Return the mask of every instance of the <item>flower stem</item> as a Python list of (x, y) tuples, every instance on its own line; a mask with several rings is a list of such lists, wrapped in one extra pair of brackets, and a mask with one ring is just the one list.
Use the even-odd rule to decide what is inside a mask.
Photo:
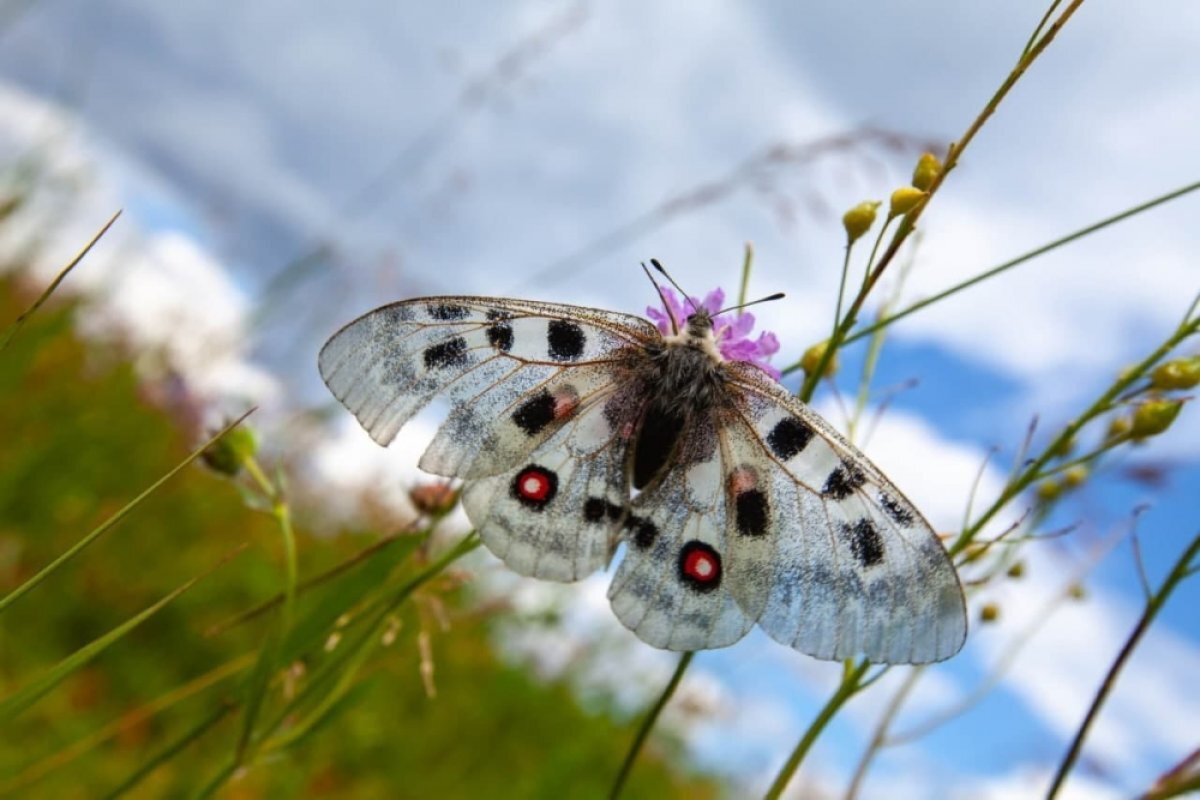
[[(902, 218), (887, 247), (876, 263), (870, 265), (860, 290), (855, 296), (845, 314), (837, 325), (826, 347), (826, 357), (831, 360), (844, 343), (870, 293), (915, 228), (918, 220), (950, 172), (957, 166), (962, 153), (993, 114), (1013, 87), (1052, 41), (1082, 4), (1084, 0), (1073, 0), (1037, 40), (1023, 51), (1017, 63), (957, 142), (950, 145), (942, 168), (934, 178), (928, 189), (928, 196)], [(807, 376), (799, 394), (806, 403), (814, 392), (821, 373), (817, 371)]]
[(898, 320), (926, 307), (1064, 245), (1199, 189), (1200, 180), (1150, 200), (1068, 234), (1014, 258), (934, 295), (925, 298), (894, 314), (883, 316), (872, 324), (859, 329), (845, 338), (843, 344), (849, 344), (893, 323)]
[(650, 731), (678, 686), (694, 655), (694, 652), (684, 652), (670, 680), (655, 704), (643, 720), (615, 780), (609, 795), (610, 800), (616, 800), (620, 795), (635, 761)]
[(1046, 796), (1050, 800), (1056, 796), (1079, 755), (1084, 741), (1092, 723), (1114, 686), (1119, 673), (1160, 610), (1176, 587), (1191, 571), (1191, 563), (1200, 551), (1200, 534), (1197, 534), (1184, 551), (1159, 589), (1147, 603), (1141, 617), (1105, 676), (1070, 746), (1059, 767)]
[(864, 658), (860, 663), (844, 674), (841, 684), (808, 728), (767, 792), (764, 796), (764, 800), (778, 800), (814, 742), (841, 706), (861, 688), (861, 680), (871, 663)]

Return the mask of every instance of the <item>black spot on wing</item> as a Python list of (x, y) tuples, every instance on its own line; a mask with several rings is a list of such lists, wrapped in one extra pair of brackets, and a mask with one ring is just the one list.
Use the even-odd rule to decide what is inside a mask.
[(490, 324), (485, 329), (489, 343), (495, 348), (504, 352), (510, 351), (513, 344), (513, 330), (510, 323), (511, 315), (507, 312), (493, 309), (488, 311), (486, 316)]
[(598, 523), (606, 519), (612, 523), (621, 517), (623, 510), (620, 506), (610, 502), (600, 497), (589, 497), (585, 503), (583, 512), (585, 520), (590, 523)]
[(843, 536), (847, 539), (852, 553), (856, 560), (865, 568), (879, 564), (883, 559), (883, 540), (874, 524), (868, 518), (863, 518), (852, 524), (843, 523), (841, 528)]
[(769, 518), (769, 507), (766, 495), (758, 489), (751, 489), (736, 495), (735, 504), (735, 514), (737, 530), (740, 534), (750, 536), (759, 536), (767, 533)]
[(495, 348), (502, 351), (507, 352), (511, 350), (513, 343), (513, 331), (511, 325), (504, 323), (497, 323), (487, 327), (486, 332), (489, 343)]
[(767, 444), (775, 455), (780, 459), (785, 461), (804, 450), (814, 434), (813, 429), (804, 421), (795, 417), (785, 417), (778, 422), (767, 436)]
[(431, 318), (441, 321), (447, 321), (460, 320), (466, 318), (470, 312), (467, 307), (455, 304), (429, 304), (426, 309)]
[(881, 492), (879, 496), (880, 505), (888, 516), (901, 527), (906, 527), (911, 526), (914, 521), (914, 515), (912, 510), (903, 505), (900, 501), (885, 492)]
[(586, 342), (586, 337), (584, 331), (578, 324), (564, 320), (556, 319), (549, 322), (547, 335), (549, 356), (553, 359), (559, 361), (571, 361), (576, 360), (583, 354)]
[(555, 419), (555, 400), (547, 390), (543, 390), (523, 403), (512, 414), (513, 421), (527, 434), (531, 436), (536, 435)]
[(433, 369), (442, 369), (466, 365), (468, 357), (466, 341), (463, 337), (454, 337), (427, 348), (424, 352), (423, 357), (426, 368)]
[(866, 483), (866, 475), (858, 467), (847, 461), (842, 461), (840, 465), (831, 472), (822, 490), (823, 495), (834, 500), (842, 500)]
[(659, 531), (656, 525), (651, 521), (631, 514), (626, 518), (624, 526), (629, 535), (630, 542), (640, 550), (648, 550), (657, 539)]

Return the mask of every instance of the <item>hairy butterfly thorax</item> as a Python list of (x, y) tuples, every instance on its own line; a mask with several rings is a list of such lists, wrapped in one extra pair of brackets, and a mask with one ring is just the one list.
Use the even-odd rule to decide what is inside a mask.
[(335, 334), (320, 352), (319, 367), (326, 384), (378, 443), (387, 445), (403, 424), (436, 396), (449, 400), (450, 412), (418, 463), (427, 472), (463, 480), (462, 505), (488, 549), (518, 573), (551, 580), (575, 581), (607, 566), (620, 545), (625, 548), (608, 593), (614, 612), (622, 623), (648, 644), (677, 651), (728, 646), (758, 623), (771, 637), (818, 658), (843, 659), (859, 654), (882, 663), (920, 663), (945, 659), (959, 650), (966, 634), (965, 605), (956, 572), (934, 531), (902, 493), (849, 442), (780, 384), (762, 356), (779, 348), (772, 335), (750, 340), (751, 314), (724, 315), (720, 292), (679, 302), (663, 288), (664, 313), (650, 310), (658, 326), (636, 316), (577, 306), (488, 297), (432, 297), (398, 302), (364, 315)]
[(642, 361), (640, 369), (648, 401), (631, 448), (629, 460), (632, 487), (640, 491), (678, 460), (679, 444), (684, 431), (691, 426), (708, 422), (706, 417), (722, 397), (724, 359), (717, 348), (711, 315), (702, 308), (689, 316), (682, 331), (666, 337), (647, 348), (648, 358)]

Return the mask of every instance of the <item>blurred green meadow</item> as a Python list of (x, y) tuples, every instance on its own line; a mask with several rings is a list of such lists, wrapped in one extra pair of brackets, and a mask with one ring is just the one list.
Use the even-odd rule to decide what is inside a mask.
[[(465, 601), (462, 578), (446, 572), (414, 585), (412, 579), (439, 554), (426, 552), (427, 525), (408, 532), (369, 529), (313, 537), (298, 519), (295, 534), (299, 587), (288, 635), (280, 637), (280, 604), (235, 625), (226, 624), (283, 592), (287, 573), (279, 526), (243, 473), (232, 480), (197, 461), (170, 479), (115, 526), (0, 612), (0, 795), (16, 797), (238, 797), (598, 797), (606, 794), (632, 734), (616, 710), (593, 698), (586, 710), (563, 682), (546, 683), (501, 662), (488, 644), (490, 617)], [(50, 299), (0, 352), (0, 599), (22, 585), (184, 459), (197, 444), (137, 380), (126, 353), (80, 341), (73, 332), (74, 305)], [(714, 779), (682, 772), (680, 749), (660, 733), (630, 784), (627, 797), (716, 796)], [(29, 693), (64, 661), (199, 576), (195, 585), (81, 664), (67, 666), (64, 679), (39, 696)], [(17, 277), (0, 281), (0, 328), (17, 318), (36, 298)], [(305, 579), (350, 561), (343, 571), (304, 591)], [(444, 604), (447, 628), (437, 623), (437, 605)]]

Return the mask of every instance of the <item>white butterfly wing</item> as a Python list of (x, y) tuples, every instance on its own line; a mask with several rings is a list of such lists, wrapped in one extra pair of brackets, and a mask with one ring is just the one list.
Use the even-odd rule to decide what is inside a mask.
[[(639, 317), (574, 306), (492, 298), (462, 297), (431, 297), (399, 302), (374, 310), (345, 326), (324, 345), (318, 360), (320, 373), (334, 395), (352, 412), (374, 440), (386, 446), (406, 422), (439, 394), (452, 404), (452, 420), (422, 466), (446, 477), (470, 477), (508, 469), (553, 433), (569, 417), (573, 400), (569, 393), (538, 398), (541, 391), (570, 386), (572, 379), (558, 377), (567, 371), (580, 376), (577, 409), (607, 373), (595, 369), (617, 363), (630, 348), (660, 337), (655, 327)], [(513, 403), (526, 394), (537, 402), (522, 409)], [(496, 422), (487, 441), (476, 437), (491, 422)], [(490, 416), (508, 410), (503, 417)]]
[(721, 493), (722, 460), (714, 431), (706, 420), (700, 420), (684, 433), (679, 456), (660, 481), (637, 496), (622, 527), (626, 550), (608, 592), (614, 614), (642, 640), (656, 647), (680, 651), (719, 648), (739, 641), (755, 623), (733, 597), (722, 556), (729, 551), (726, 526), (727, 506)]
[(606, 566), (615, 548), (619, 527), (625, 513), (625, 444), (620, 435), (627, 406), (617, 391), (595, 399), (510, 471), (467, 483), (462, 498), (463, 507), (488, 549), (519, 574), (550, 580), (576, 581)]
[[(960, 650), (966, 635), (965, 603), (956, 570), (935, 532), (908, 501), (858, 450), (796, 398), (752, 367), (733, 364), (739, 419), (723, 426), (724, 452), (737, 455), (735, 463), (725, 465), (730, 488), (740, 483), (731, 477), (738, 468), (753, 471), (758, 483), (740, 480), (741, 493), (729, 490), (736, 532), (740, 515), (762, 521), (763, 531), (730, 535), (729, 579), (743, 608), (776, 640), (819, 658), (842, 659), (861, 654), (878, 663), (926, 663), (946, 659)], [(761, 499), (745, 497), (750, 489), (763, 493)]]

